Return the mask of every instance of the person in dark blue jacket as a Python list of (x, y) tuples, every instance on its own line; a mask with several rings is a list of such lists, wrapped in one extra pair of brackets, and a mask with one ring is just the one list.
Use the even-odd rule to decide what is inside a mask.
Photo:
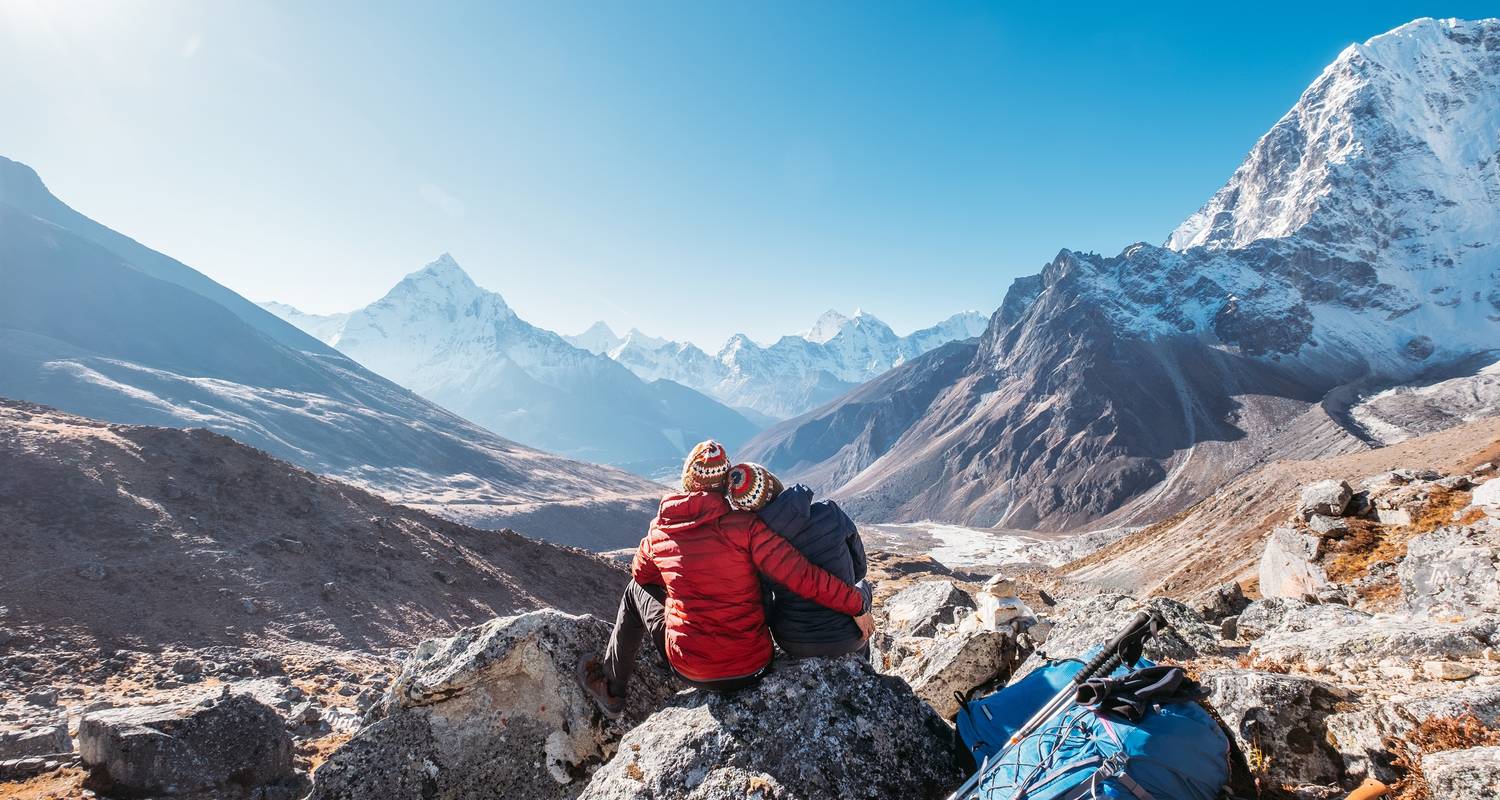
[[(854, 522), (832, 500), (814, 501), (814, 491), (802, 484), (787, 488), (764, 466), (748, 462), (733, 466), (728, 477), (728, 497), (732, 508), (756, 512), (767, 526), (795, 546), (808, 560), (861, 591), (868, 605), (870, 590), (865, 580), (867, 564), (863, 544)], [(866, 637), (849, 616), (835, 613), (780, 586), (769, 583), (769, 625), (777, 645), (792, 657), (839, 656), (866, 648)]]

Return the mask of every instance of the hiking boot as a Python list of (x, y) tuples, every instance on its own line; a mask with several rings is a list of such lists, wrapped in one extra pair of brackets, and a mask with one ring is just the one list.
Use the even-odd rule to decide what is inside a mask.
[(625, 708), (626, 698), (622, 696), (615, 696), (609, 691), (608, 680), (604, 673), (602, 665), (596, 658), (585, 657), (578, 663), (577, 672), (578, 682), (593, 699), (607, 717), (617, 720), (621, 717)]

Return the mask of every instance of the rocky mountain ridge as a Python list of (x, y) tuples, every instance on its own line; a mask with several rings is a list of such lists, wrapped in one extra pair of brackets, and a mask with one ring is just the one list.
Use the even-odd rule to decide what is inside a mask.
[[(1313, 458), (1366, 449), (1373, 441), (1347, 413), (1361, 386), (1404, 382), (1444, 364), (1470, 361), (1500, 343), (1500, 315), (1488, 296), (1500, 276), (1487, 253), (1485, 226), (1500, 218), (1500, 174), (1484, 122), (1499, 114), (1500, 21), (1418, 20), (1343, 52), (1253, 151), (1230, 185), (1161, 247), (1136, 243), (1114, 258), (1065, 250), (1038, 275), (1016, 280), (966, 368), (882, 449), (851, 448), (810, 435), (832, 414), (848, 417), (842, 428), (857, 436), (871, 400), (851, 397), (768, 431), (747, 446), (747, 452), (815, 476), (854, 476), (823, 487), (865, 519), (888, 521), (936, 520), (963, 524), (1052, 530), (1149, 522), (1176, 512), (1226, 480), (1274, 457)], [(1365, 209), (1379, 234), (1344, 236)], [(1269, 209), (1283, 209), (1283, 223), (1259, 228), (1248, 219)], [(786, 450), (785, 441), (816, 442), (817, 448)]]

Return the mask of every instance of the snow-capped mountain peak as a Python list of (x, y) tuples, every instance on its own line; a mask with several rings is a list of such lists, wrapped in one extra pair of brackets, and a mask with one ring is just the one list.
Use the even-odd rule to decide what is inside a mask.
[(1263, 136), (1223, 188), (1170, 235), (1165, 246), (1178, 251), (1193, 247), (1240, 248), (1260, 239), (1287, 237), (1300, 232), (1339, 257), (1382, 265), (1461, 267), (1465, 261), (1494, 261), (1493, 244), (1500, 239), (1500, 172), (1495, 134), (1500, 122), (1500, 20), (1463, 21), (1424, 18), (1346, 48), (1307, 89), (1296, 104)]
[(562, 337), (573, 345), (589, 351), (595, 354), (605, 354), (619, 346), (624, 342), (624, 338), (619, 336), (603, 321), (597, 321), (584, 332), (574, 335)]
[(510, 311), (500, 294), (480, 288), (459, 264), (446, 252), (422, 268), (407, 275), (391, 289), (381, 301), (411, 302), (414, 298), (457, 305), (467, 304), (480, 297), (485, 297), (494, 308)]
[(622, 341), (622, 346), (627, 344), (652, 350), (659, 349), (673, 343), (669, 340), (651, 336), (644, 333), (637, 328), (631, 328), (627, 333)]
[(285, 303), (270, 301), (257, 304), (271, 313), (323, 341), (328, 342), (336, 337), (350, 315), (346, 312), (331, 314), (311, 314)]
[(811, 327), (799, 334), (803, 339), (820, 344), (825, 343), (839, 334), (845, 325), (850, 322), (850, 318), (836, 310), (830, 309), (822, 314)]

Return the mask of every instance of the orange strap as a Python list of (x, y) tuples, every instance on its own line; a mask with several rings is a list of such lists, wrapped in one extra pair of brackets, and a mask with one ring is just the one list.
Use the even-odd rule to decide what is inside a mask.
[(1390, 787), (1379, 781), (1372, 778), (1366, 778), (1361, 785), (1348, 795), (1347, 800), (1373, 800), (1384, 796), (1390, 792)]

